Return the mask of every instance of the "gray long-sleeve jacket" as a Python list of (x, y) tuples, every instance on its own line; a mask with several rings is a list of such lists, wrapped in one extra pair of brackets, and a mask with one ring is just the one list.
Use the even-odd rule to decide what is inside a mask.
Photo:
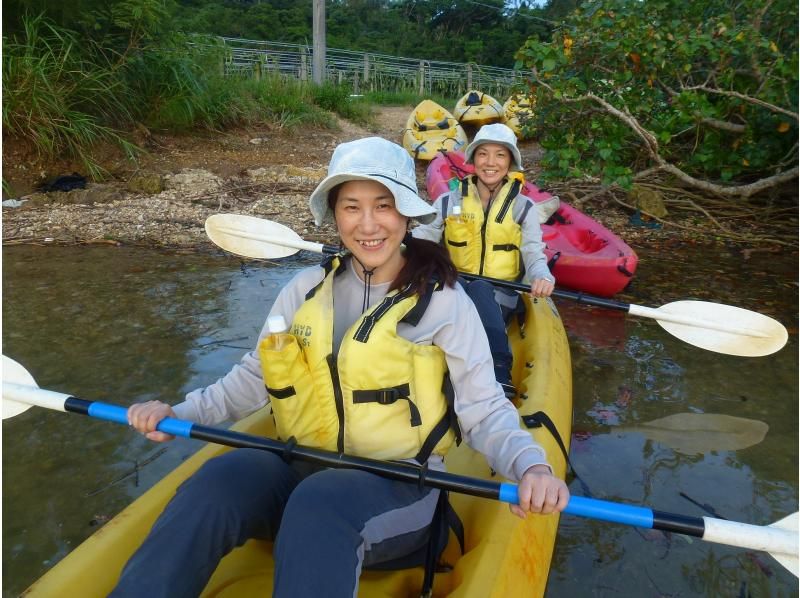
[[(486, 456), (491, 467), (507, 478), (518, 481), (526, 470), (536, 464), (547, 464), (544, 451), (520, 425), (518, 412), (506, 398), (495, 378), (493, 364), (485, 332), (472, 302), (460, 286), (435, 292), (426, 311), (417, 326), (399, 324), (399, 336), (416, 343), (437, 345), (444, 352), (455, 392), (455, 409), (464, 439), (469, 445)], [(184, 401), (173, 408), (178, 417), (207, 425), (213, 425), (231, 419), (240, 419), (265, 406), (268, 402), (258, 353), (254, 350), (246, 354), (229, 373), (210, 386), (190, 392)], [(337, 349), (343, 335), (361, 314), (365, 285), (349, 264), (347, 270), (334, 280), (334, 299), (335, 311), (334, 336)], [(313, 267), (300, 271), (281, 292), (268, 315), (282, 315), (286, 322), (292, 322), (295, 312), (305, 300), (306, 293), (323, 279), (323, 268)], [(385, 296), (390, 283), (371, 285), (369, 292), (369, 302), (372, 306)], [(443, 467), (434, 455), (429, 465), (437, 469)], [(266, 323), (259, 336), (258, 343), (267, 334)]]

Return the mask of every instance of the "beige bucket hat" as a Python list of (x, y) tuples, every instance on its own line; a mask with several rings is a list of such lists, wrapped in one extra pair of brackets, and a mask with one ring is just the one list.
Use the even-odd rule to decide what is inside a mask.
[(517, 137), (511, 128), (504, 124), (500, 123), (495, 123), (482, 126), (476, 134), (474, 139), (468, 146), (465, 152), (466, 162), (471, 164), (473, 161), (473, 155), (478, 146), (488, 143), (493, 143), (505, 146), (511, 151), (514, 160), (510, 166), (511, 170), (522, 172), (523, 169), (522, 164), (521, 155), (517, 146)]
[(335, 149), (329, 165), (327, 177), (318, 185), (311, 195), (309, 205), (316, 224), (320, 225), (327, 219), (333, 220), (333, 216), (328, 205), (328, 194), (332, 188), (341, 183), (356, 180), (369, 180), (379, 182), (389, 189), (395, 200), (395, 206), (400, 214), (415, 219), (424, 224), (431, 222), (435, 216), (435, 209), (418, 195), (414, 162), (406, 150), (399, 145), (379, 137), (371, 137), (340, 144)]

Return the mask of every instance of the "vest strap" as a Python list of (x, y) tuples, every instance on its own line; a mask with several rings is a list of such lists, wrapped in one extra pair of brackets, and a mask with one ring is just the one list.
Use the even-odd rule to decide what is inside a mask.
[(381, 405), (390, 405), (395, 403), (399, 400), (404, 400), (408, 401), (410, 413), (410, 423), (413, 428), (422, 424), (420, 412), (417, 407), (409, 398), (410, 390), (410, 385), (407, 383), (394, 387), (371, 390), (353, 390), (353, 402), (356, 404), (373, 403), (377, 403)]
[(368, 341), (371, 332), (378, 320), (382, 317), (395, 305), (412, 295), (411, 285), (408, 285), (396, 294), (385, 297), (381, 302), (369, 315), (365, 316), (358, 328), (353, 336), (354, 340), (365, 343)]
[(437, 290), (438, 281), (434, 280), (429, 282), (424, 293), (419, 298), (416, 304), (400, 321), (411, 326), (416, 326), (419, 322), (427, 309), (434, 291)]
[(324, 269), (324, 276), (322, 281), (307, 292), (305, 296), (306, 301), (310, 300), (324, 283), (326, 278), (334, 267), (335, 260), (339, 260), (335, 271), (335, 275), (338, 275), (345, 270), (345, 264), (344, 255), (340, 254), (333, 255), (326, 258), (320, 263), (320, 267)]
[(277, 399), (285, 399), (295, 395), (296, 393), (294, 386), (289, 386), (284, 388), (276, 389), (266, 386), (266, 389), (269, 395)]
[(531, 200), (524, 203), (522, 212), (517, 222), (518, 225), (522, 226), (526, 219), (530, 210), (535, 206), (535, 203)]
[(437, 565), (437, 560), (441, 556), (440, 552), (446, 548), (448, 529), (452, 529), (461, 549), (461, 555), (465, 553), (464, 528), (463, 523), (449, 501), (449, 494), (441, 489), (430, 530), (431, 531), (426, 553), (425, 570), (421, 592), (421, 598), (427, 598), (432, 596), (432, 588), (435, 573), (439, 570), (452, 570), (450, 566), (443, 564)]
[(414, 458), (418, 463), (425, 465), (436, 446), (439, 442), (447, 433), (451, 428), (454, 432), (457, 447), (462, 441), (461, 431), (455, 414), (454, 405), (455, 393), (449, 375), (446, 375), (444, 380), (442, 389), (447, 403), (447, 411), (431, 431), (417, 454)]
[(491, 247), (495, 251), (517, 251), (520, 249), (516, 245), (512, 244), (496, 244)]
[(519, 192), (521, 185), (518, 179), (514, 179), (510, 189), (504, 200), (502, 207), (498, 212), (495, 220), (497, 223), (501, 223), (510, 209), (514, 200)]
[(564, 443), (552, 419), (543, 411), (539, 411), (532, 414), (522, 416), (522, 420), (528, 428), (537, 428), (543, 426), (548, 430), (556, 441), (564, 456), (567, 465), (581, 485), (585, 496), (591, 497), (592, 493), (586, 484), (578, 474), (571, 462)]

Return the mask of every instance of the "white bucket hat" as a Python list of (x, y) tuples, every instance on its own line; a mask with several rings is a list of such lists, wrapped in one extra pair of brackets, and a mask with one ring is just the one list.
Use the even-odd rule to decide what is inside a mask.
[(488, 143), (493, 143), (505, 146), (512, 152), (513, 161), (509, 169), (521, 172), (523, 171), (521, 156), (516, 143), (517, 138), (513, 130), (506, 125), (501, 123), (495, 123), (482, 126), (476, 134), (474, 139), (468, 146), (465, 153), (466, 157), (466, 162), (471, 164), (473, 161), (473, 155), (478, 146)]
[(328, 175), (316, 188), (311, 195), (309, 203), (316, 225), (320, 225), (328, 218), (333, 219), (328, 204), (328, 195), (331, 189), (341, 183), (356, 180), (369, 180), (378, 182), (387, 187), (394, 197), (396, 210), (404, 216), (414, 218), (424, 224), (431, 222), (435, 215), (435, 209), (418, 195), (414, 161), (404, 148), (383, 138), (371, 137), (340, 144), (335, 149), (328, 168)]

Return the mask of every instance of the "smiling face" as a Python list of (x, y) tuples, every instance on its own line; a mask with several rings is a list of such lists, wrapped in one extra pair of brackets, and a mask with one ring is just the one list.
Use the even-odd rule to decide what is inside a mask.
[(334, 215), (339, 235), (344, 245), (367, 270), (375, 270), (372, 279), (374, 283), (388, 282), (395, 279), (405, 262), (400, 247), (406, 232), (409, 219), (396, 211), (394, 198), (388, 189), (380, 183), (369, 180), (357, 180), (344, 183), (338, 189), (334, 209)]
[(502, 181), (509, 171), (512, 159), (511, 151), (503, 145), (492, 143), (486, 143), (478, 146), (475, 150), (472, 158), (475, 168), (475, 173), (481, 182), (489, 188), (493, 188)]

